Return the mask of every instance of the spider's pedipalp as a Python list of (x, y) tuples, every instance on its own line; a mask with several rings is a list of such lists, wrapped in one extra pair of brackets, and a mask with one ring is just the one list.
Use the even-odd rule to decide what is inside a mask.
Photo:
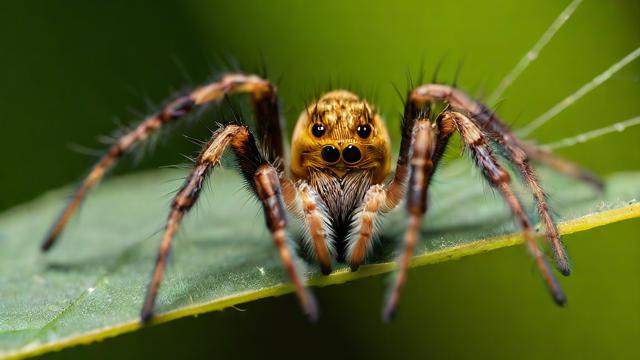
[(96, 186), (104, 176), (117, 162), (120, 158), (135, 146), (166, 125), (178, 121), (197, 107), (221, 100), (225, 95), (239, 92), (250, 93), (252, 97), (252, 102), (258, 123), (257, 126), (268, 160), (273, 163), (284, 156), (284, 152), (280, 130), (280, 117), (275, 87), (270, 82), (254, 75), (236, 74), (227, 74), (217, 81), (196, 89), (189, 94), (178, 98), (169, 103), (159, 112), (143, 121), (136, 127), (117, 138), (114, 143), (93, 167), (88, 174), (82, 181), (50, 229), (41, 247), (43, 251), (47, 251), (55, 242), (62, 232), (64, 228), (90, 190)]
[(297, 199), (294, 210), (302, 216), (305, 228), (305, 239), (309, 242), (308, 251), (313, 255), (320, 265), (321, 272), (325, 275), (331, 274), (332, 270), (331, 261), (336, 252), (334, 244), (332, 242), (333, 238), (332, 230), (328, 223), (329, 219), (328, 210), (318, 194), (309, 184), (304, 181), (300, 181), (296, 187)]
[(255, 140), (246, 126), (233, 124), (224, 127), (214, 132), (211, 139), (205, 146), (197, 160), (195, 166), (173, 201), (160, 248), (141, 314), (141, 321), (146, 322), (151, 320), (156, 296), (161, 282), (173, 239), (182, 219), (195, 203), (198, 198), (205, 180), (212, 169), (220, 164), (220, 160), (225, 150), (229, 147), (233, 150), (242, 173), (245, 178), (251, 185), (256, 195), (262, 203), (266, 222), (279, 252), (284, 265), (296, 289), (296, 292), (304, 310), (313, 321), (317, 318), (317, 308), (314, 297), (306, 288), (293, 260), (294, 255), (289, 247), (285, 230), (286, 224), (286, 214), (277, 170), (264, 158), (258, 149)]
[(348, 236), (348, 244), (346, 254), (346, 260), (350, 266), (352, 271), (356, 271), (364, 261), (368, 253), (372, 250), (374, 238), (378, 230), (381, 219), (381, 214), (395, 207), (397, 203), (387, 203), (388, 186), (386, 189), (382, 184), (377, 184), (371, 186), (365, 195), (360, 208), (356, 210), (353, 216), (353, 222), (351, 232)]

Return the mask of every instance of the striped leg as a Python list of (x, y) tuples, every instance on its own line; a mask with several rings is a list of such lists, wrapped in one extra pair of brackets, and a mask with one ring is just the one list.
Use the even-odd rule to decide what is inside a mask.
[(598, 176), (574, 163), (555, 155), (549, 151), (529, 143), (524, 142), (520, 142), (520, 146), (525, 152), (528, 157), (532, 160), (548, 166), (558, 172), (567, 176), (586, 183), (592, 186), (601, 192), (604, 188), (604, 183)]
[[(409, 176), (409, 156), (416, 126), (416, 121), (421, 122), (423, 126), (430, 113), (428, 102), (417, 101), (409, 97), (406, 102), (402, 126), (402, 135), (399, 153), (394, 177), (387, 186), (376, 185), (372, 186), (365, 195), (362, 205), (354, 217), (354, 226), (349, 238), (349, 246), (347, 250), (347, 261), (350, 265), (352, 271), (356, 271), (364, 261), (367, 254), (372, 248), (372, 241), (376, 228), (376, 224), (379, 220), (382, 213), (392, 210), (399, 204), (406, 191), (406, 186)], [(439, 128), (431, 158), (433, 165), (427, 181), (437, 166), (446, 148), (453, 129), (439, 126), (444, 123), (438, 122)]]
[(534, 236), (532, 227), (520, 202), (515, 195), (509, 184), (509, 175), (498, 163), (481, 129), (468, 117), (458, 112), (448, 112), (442, 121), (452, 121), (477, 165), (481, 170), (487, 181), (501, 193), (521, 227), (526, 244), (536, 263), (556, 303), (561, 306), (566, 303), (566, 298), (544, 256), (543, 252), (539, 249)]
[[(460, 90), (450, 86), (441, 84), (428, 84), (417, 87), (411, 94), (411, 98), (418, 102), (424, 102), (443, 101), (448, 103), (451, 109), (458, 110), (472, 115), (473, 121), (494, 141), (506, 150), (508, 160), (512, 162), (519, 170), (524, 180), (530, 189), (536, 202), (539, 215), (546, 228), (546, 237), (554, 255), (556, 266), (563, 275), (569, 275), (571, 271), (568, 256), (560, 238), (560, 234), (551, 216), (545, 193), (537, 178), (534, 170), (529, 162), (528, 153), (523, 147), (522, 143), (503, 121), (499, 119), (495, 114), (482, 104), (472, 99)], [(585, 170), (579, 170), (581, 175), (576, 177), (583, 179), (587, 178)], [(573, 169), (579, 169), (575, 164)]]
[(438, 141), (436, 134), (433, 130), (428, 118), (419, 118), (414, 125), (411, 144), (413, 149), (409, 163), (410, 173), (407, 185), (407, 200), (406, 207), (409, 214), (408, 228), (405, 234), (403, 245), (398, 263), (398, 270), (395, 276), (394, 282), (389, 290), (385, 306), (383, 310), (383, 319), (389, 321), (395, 313), (401, 289), (406, 281), (407, 272), (418, 236), (421, 220), (427, 209), (427, 192), (434, 166), (433, 159)]
[(388, 196), (389, 189), (380, 184), (371, 186), (365, 195), (361, 206), (354, 216), (354, 225), (349, 237), (346, 258), (351, 268), (351, 271), (356, 271), (363, 262), (373, 246), (373, 240), (379, 224), (381, 214), (394, 208), (398, 202), (388, 201)]
[(530, 163), (528, 154), (522, 146), (522, 144), (506, 125), (492, 114), (486, 119), (488, 111), (483, 111), (479, 117), (486, 121), (478, 120), (474, 114), (474, 118), (481, 128), (495, 141), (506, 150), (507, 154), (506, 158), (518, 168), (525, 182), (531, 190), (537, 205), (538, 213), (546, 229), (546, 237), (554, 255), (555, 264), (560, 272), (566, 276), (570, 275), (571, 271), (569, 259), (565, 248), (561, 240), (560, 234), (554, 222), (550, 212), (545, 191), (542, 187), (533, 168)]
[(275, 87), (269, 82), (254, 75), (234, 74), (229, 74), (224, 76), (218, 81), (196, 89), (188, 95), (176, 99), (168, 104), (159, 112), (143, 121), (133, 130), (121, 136), (117, 140), (94, 166), (78, 187), (50, 229), (41, 247), (44, 252), (54, 244), (88, 192), (98, 184), (108, 170), (114, 166), (120, 158), (135, 146), (166, 125), (178, 121), (195, 108), (201, 106), (221, 100), (226, 94), (239, 93), (250, 93), (252, 97), (252, 102), (258, 122), (258, 129), (265, 148), (268, 160), (274, 164), (284, 153), (280, 128), (280, 118)]
[(295, 202), (295, 211), (301, 214), (305, 225), (306, 233), (306, 238), (310, 246), (309, 250), (314, 255), (320, 266), (321, 271), (325, 276), (332, 272), (331, 260), (335, 250), (331, 241), (331, 229), (326, 223), (328, 216), (328, 212), (322, 200), (315, 190), (310, 185), (303, 181), (296, 185), (296, 192), (297, 198)]
[(304, 282), (293, 261), (294, 254), (289, 247), (285, 230), (286, 224), (286, 212), (283, 204), (278, 173), (261, 154), (257, 147), (254, 139), (247, 127), (240, 125), (229, 125), (215, 132), (197, 160), (196, 165), (173, 201), (165, 230), (144, 304), (141, 313), (141, 321), (146, 322), (151, 320), (155, 301), (165, 268), (173, 239), (181, 221), (197, 200), (205, 180), (208, 175), (215, 166), (219, 165), (220, 157), (229, 145), (235, 154), (242, 174), (252, 187), (263, 206), (266, 222), (284, 265), (295, 287), (297, 295), (304, 310), (313, 321), (317, 318), (317, 308), (313, 296), (305, 287)]

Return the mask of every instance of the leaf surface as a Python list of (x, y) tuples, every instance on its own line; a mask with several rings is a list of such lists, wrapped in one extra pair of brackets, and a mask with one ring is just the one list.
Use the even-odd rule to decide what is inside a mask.
[[(180, 185), (184, 173), (176, 170), (162, 170), (117, 178), (108, 181), (91, 195), (78, 217), (70, 225), (60, 243), (49, 255), (39, 253), (39, 244), (70, 189), (57, 190), (0, 215), (0, 357), (18, 359), (139, 329), (138, 316), (172, 194)], [(159, 294), (156, 309), (157, 323), (219, 309), (248, 301), (288, 293), (292, 291), (265, 226), (259, 206), (243, 188), (242, 182), (233, 172), (223, 169), (216, 172), (199, 204), (186, 219), (175, 243), (172, 259)], [(430, 193), (430, 208), (412, 266), (439, 262), (515, 244), (522, 241), (506, 207), (469, 167), (458, 162), (442, 170), (434, 180)], [(541, 171), (541, 176), (559, 220), (561, 232), (565, 234), (640, 216), (640, 172), (615, 174), (608, 177), (605, 193), (598, 194), (591, 188), (551, 172)], [(395, 239), (400, 239), (404, 229), (405, 215), (400, 207), (385, 217), (383, 235), (374, 262), (353, 273), (342, 267), (330, 276), (319, 276), (314, 267), (308, 267), (309, 284), (319, 286), (340, 283), (393, 270)], [(520, 198), (527, 202), (530, 196), (520, 188)], [(298, 232), (295, 222), (290, 228), (294, 237)]]

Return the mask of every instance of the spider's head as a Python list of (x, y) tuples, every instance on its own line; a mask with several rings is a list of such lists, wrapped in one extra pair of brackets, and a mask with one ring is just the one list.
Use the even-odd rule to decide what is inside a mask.
[(372, 171), (375, 183), (381, 183), (389, 173), (390, 165), (390, 143), (386, 127), (378, 114), (366, 101), (362, 100), (352, 93), (344, 90), (337, 90), (325, 94), (309, 105), (299, 118), (293, 134), (291, 170), (295, 178), (308, 179), (310, 169), (329, 169), (337, 176), (341, 177), (353, 170), (368, 170)]

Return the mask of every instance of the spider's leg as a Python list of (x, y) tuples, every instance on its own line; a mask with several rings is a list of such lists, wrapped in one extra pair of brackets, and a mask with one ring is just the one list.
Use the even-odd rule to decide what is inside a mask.
[[(372, 240), (381, 214), (395, 208), (405, 194), (407, 180), (409, 176), (409, 161), (410, 151), (416, 119), (427, 118), (429, 114), (429, 108), (424, 104), (415, 102), (410, 99), (406, 103), (401, 132), (402, 136), (398, 158), (394, 177), (386, 186), (374, 185), (368, 190), (359, 209), (354, 216), (354, 226), (349, 238), (349, 244), (346, 257), (352, 271), (356, 271), (365, 259), (372, 246)], [(445, 150), (452, 130), (439, 129), (431, 160), (433, 161), (433, 172)]]
[[(363, 262), (373, 246), (372, 241), (377, 230), (381, 214), (392, 209), (398, 204), (392, 200), (394, 195), (389, 193), (389, 188), (379, 184), (371, 186), (367, 191), (360, 207), (354, 214), (353, 227), (351, 232), (348, 237), (348, 243), (346, 259), (352, 271), (356, 271)], [(400, 195), (395, 196), (399, 199)]]
[(331, 242), (331, 229), (326, 222), (328, 218), (328, 212), (322, 200), (315, 190), (304, 181), (300, 181), (296, 186), (295, 192), (296, 194), (295, 201), (292, 202), (285, 200), (293, 212), (298, 213), (303, 220), (306, 230), (306, 238), (310, 243), (310, 249), (320, 266), (321, 271), (325, 276), (332, 272), (331, 260), (335, 250)]
[[(554, 256), (555, 263), (558, 269), (563, 275), (568, 276), (571, 271), (570, 264), (567, 253), (562, 243), (559, 231), (551, 216), (545, 192), (541, 186), (533, 168), (529, 161), (529, 153), (524, 149), (523, 144), (509, 128), (506, 124), (505, 124), (492, 113), (489, 113), (486, 109), (481, 112), (473, 115), (473, 118), (483, 130), (501, 146), (506, 150), (507, 159), (517, 167), (526, 183), (531, 190), (537, 205), (538, 213), (546, 229), (546, 235)], [(588, 178), (585, 171), (564, 160), (565, 169), (564, 174), (571, 164), (572, 169), (584, 174), (579, 177), (582, 179)]]
[(533, 169), (530, 164), (527, 154), (515, 134), (494, 113), (480, 103), (470, 98), (461, 90), (442, 84), (426, 84), (415, 89), (410, 96), (415, 102), (443, 101), (449, 103), (450, 107), (455, 110), (459, 109), (466, 113), (472, 114), (472, 118), (484, 132), (505, 149), (509, 159), (518, 169), (531, 191), (536, 202), (539, 215), (546, 228), (546, 236), (552, 250), (557, 268), (564, 275), (570, 275), (570, 263), (565, 249), (561, 241), (559, 232), (551, 216), (545, 193), (538, 180)]
[(530, 222), (520, 203), (509, 184), (510, 179), (508, 173), (501, 167), (493, 153), (482, 130), (468, 117), (458, 112), (447, 112), (442, 121), (453, 121), (457, 130), (466, 146), (469, 150), (476, 164), (481, 170), (488, 182), (501, 193), (518, 221), (523, 233), (527, 246), (543, 276), (546, 283), (556, 303), (561, 306), (566, 303), (566, 298), (544, 256), (543, 252), (538, 248)]
[(412, 150), (409, 162), (409, 178), (406, 186), (407, 196), (406, 208), (409, 214), (408, 228), (405, 234), (402, 248), (398, 262), (398, 269), (393, 283), (389, 291), (385, 306), (383, 310), (383, 319), (388, 321), (394, 316), (399, 298), (400, 291), (406, 280), (406, 275), (418, 236), (422, 218), (427, 208), (427, 192), (434, 166), (434, 155), (438, 141), (435, 133), (428, 118), (420, 118), (415, 121), (413, 128), (411, 144)]
[(604, 185), (601, 179), (588, 170), (583, 168), (577, 164), (561, 158), (542, 148), (530, 143), (520, 140), (514, 132), (498, 117), (483, 106), (481, 112), (475, 113), (473, 118), (482, 128), (487, 134), (506, 149), (510, 158), (521, 170), (524, 175), (529, 159), (545, 164), (560, 173), (588, 184), (599, 190), (603, 189)]
[(98, 184), (108, 170), (114, 166), (120, 158), (140, 142), (146, 139), (153, 133), (170, 123), (177, 122), (196, 107), (219, 101), (227, 94), (243, 92), (252, 94), (252, 101), (258, 122), (258, 131), (266, 149), (267, 159), (273, 163), (279, 158), (283, 158), (283, 148), (280, 127), (279, 113), (275, 87), (269, 82), (254, 75), (234, 74), (227, 74), (217, 81), (196, 89), (189, 94), (174, 100), (167, 105), (159, 112), (149, 117), (132, 130), (118, 138), (114, 143), (93, 167), (72, 195), (69, 201), (51, 227), (41, 247), (43, 251), (48, 250), (55, 242), (89, 191)]
[(519, 144), (529, 158), (533, 160), (548, 166), (558, 172), (565, 175), (580, 181), (582, 181), (592, 186), (599, 191), (604, 190), (604, 182), (596, 175), (590, 171), (581, 167), (577, 164), (553, 154), (552, 152), (527, 142), (520, 141)]
[(307, 289), (301, 276), (295, 266), (292, 252), (287, 243), (285, 210), (277, 171), (262, 155), (258, 149), (254, 139), (246, 126), (240, 125), (228, 125), (214, 133), (211, 139), (205, 147), (198, 158), (195, 167), (172, 202), (171, 209), (141, 314), (141, 321), (146, 322), (151, 320), (156, 297), (164, 271), (174, 236), (183, 218), (197, 200), (203, 184), (211, 170), (218, 165), (221, 157), (226, 148), (230, 146), (234, 153), (243, 175), (262, 203), (267, 224), (285, 267), (296, 289), (296, 293), (305, 312), (314, 320), (317, 316), (317, 308), (313, 296)]

